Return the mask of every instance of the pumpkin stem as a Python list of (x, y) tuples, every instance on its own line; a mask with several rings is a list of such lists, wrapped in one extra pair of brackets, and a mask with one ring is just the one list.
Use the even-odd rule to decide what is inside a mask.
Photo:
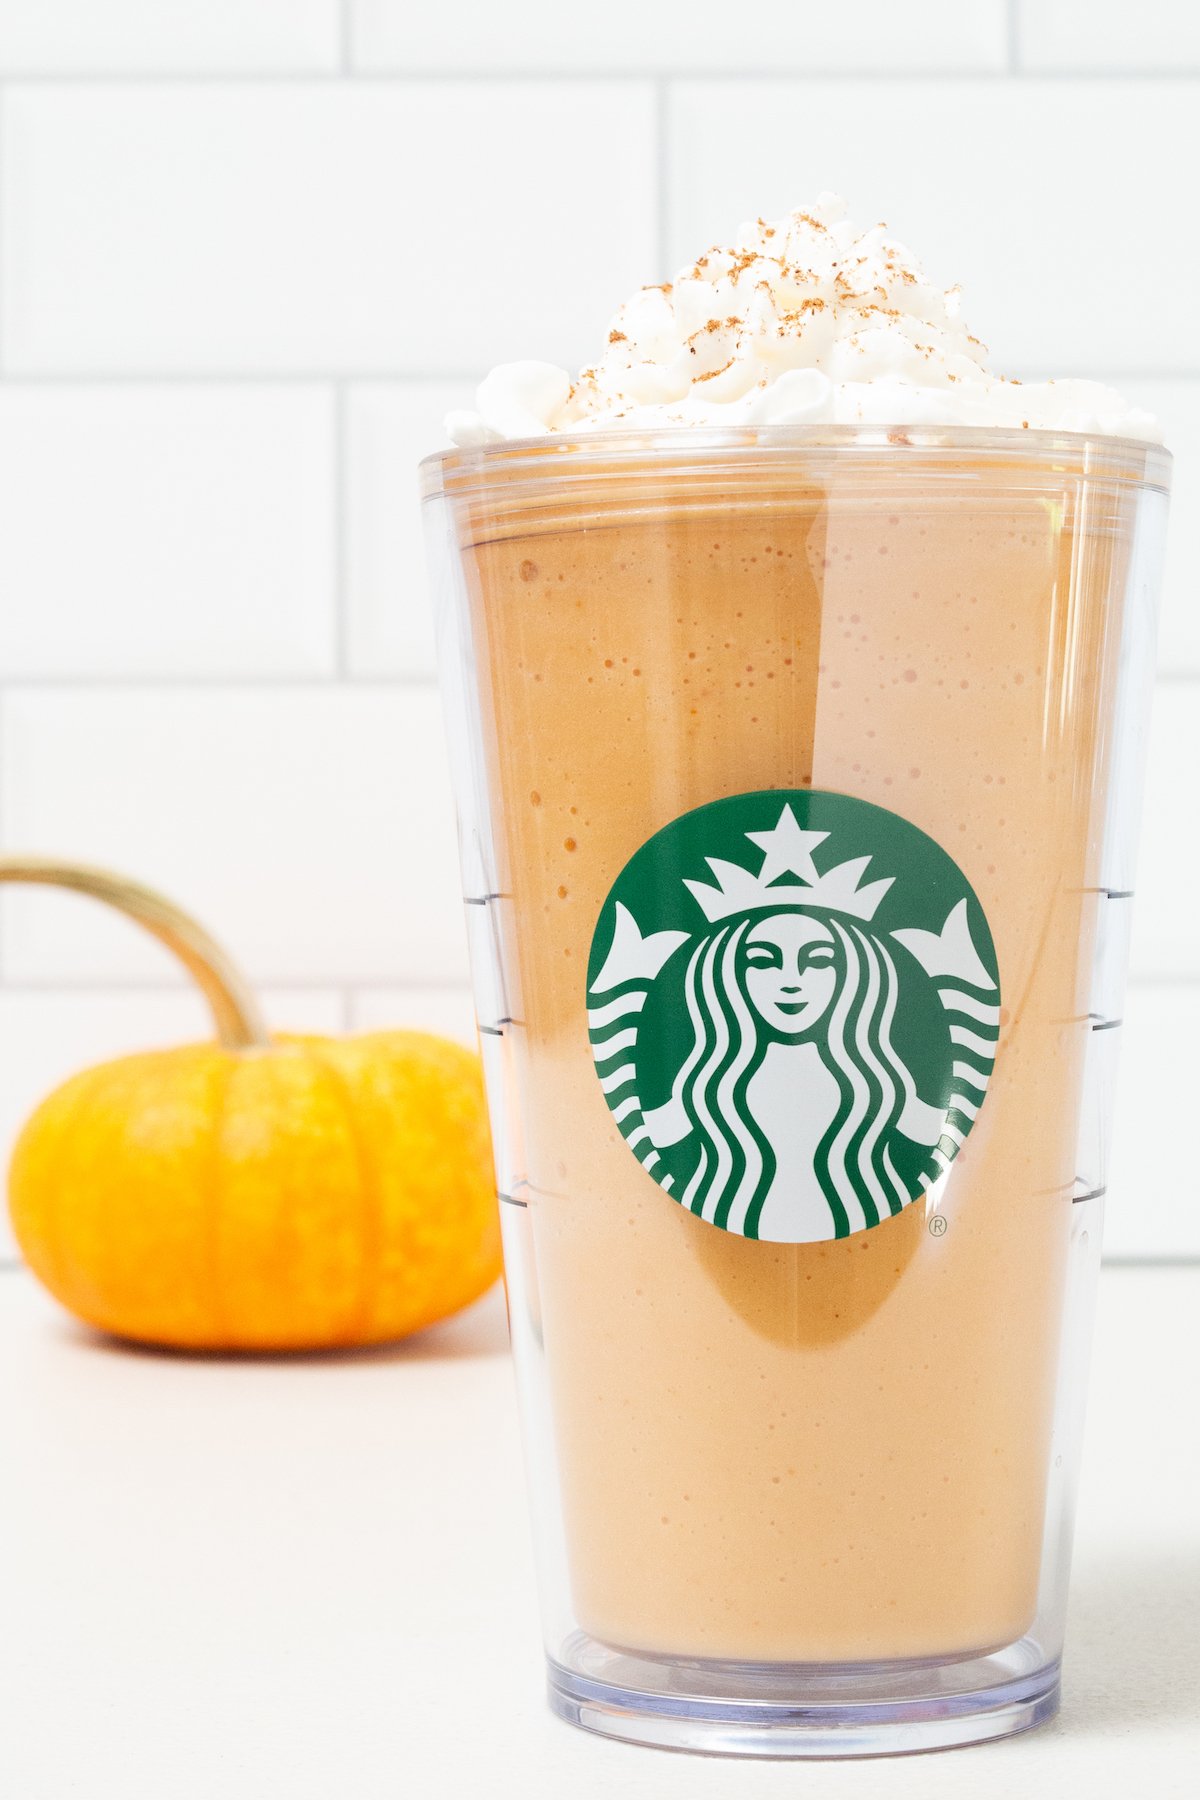
[(39, 856), (0, 856), (0, 881), (47, 885), (71, 890), (107, 903), (142, 925), (182, 962), (205, 995), (212, 1012), (220, 1042), (229, 1049), (264, 1047), (271, 1042), (256, 1000), (246, 980), (215, 940), (189, 915), (156, 891), (119, 874), (88, 866)]

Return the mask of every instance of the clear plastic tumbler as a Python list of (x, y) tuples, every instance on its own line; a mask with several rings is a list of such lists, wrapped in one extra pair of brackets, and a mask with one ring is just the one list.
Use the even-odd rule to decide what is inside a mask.
[(580, 435), (448, 453), (423, 465), (459, 814), (466, 909), (502, 1208), (511, 1327), (527, 1444), (552, 1706), (580, 1726), (647, 1744), (756, 1755), (874, 1754), (968, 1743), (1036, 1725), (1057, 1707), (1073, 1511), (1122, 997), (1169, 457), (1144, 443), (1036, 431), (792, 428)]

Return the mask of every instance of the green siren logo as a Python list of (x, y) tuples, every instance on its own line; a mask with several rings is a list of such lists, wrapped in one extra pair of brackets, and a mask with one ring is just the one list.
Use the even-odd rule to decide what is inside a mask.
[(625, 865), (600, 911), (588, 968), (588, 1023), (595, 1064), (606, 1102), (631, 1151), (664, 1190), (699, 1218), (742, 1236), (778, 1242), (808, 1242), (847, 1236), (885, 1221), (927, 1190), (950, 1166), (983, 1104), (997, 1045), (1000, 994), (994, 946), (982, 907), (958, 866), (932, 839), (902, 818), (872, 804), (830, 792), (769, 790), (730, 797), (692, 811), (656, 833)]

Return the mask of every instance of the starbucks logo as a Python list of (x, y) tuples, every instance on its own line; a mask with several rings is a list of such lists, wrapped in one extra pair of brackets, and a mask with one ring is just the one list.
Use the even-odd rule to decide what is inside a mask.
[(734, 796), (691, 811), (656, 833), (624, 866), (600, 911), (588, 967), (588, 1030), (602, 1093), (630, 1150), (665, 1191), (699, 1218), (743, 1236), (780, 1243), (841, 1238), (881, 1223), (923, 1193), (949, 1168), (978, 1116), (994, 1062), (1000, 1014), (997, 960), (983, 908), (957, 864), (936, 842), (902, 818), (870, 803), (829, 792), (772, 790)]

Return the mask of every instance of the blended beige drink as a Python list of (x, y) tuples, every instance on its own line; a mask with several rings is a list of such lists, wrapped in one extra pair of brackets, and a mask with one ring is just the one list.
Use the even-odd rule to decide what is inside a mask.
[[(1030, 429), (1114, 399), (1076, 383), (1057, 395), (997, 383), (904, 252), (877, 234), (857, 240), (829, 208), (753, 231), (617, 315), (607, 364), (563, 396), (546, 370), (516, 370), (509, 389), (559, 411), (556, 436), (513, 453), (484, 484), (470, 458), (446, 469), (475, 659), (500, 961), (507, 984), (508, 1101), (521, 1164), (506, 1176), (527, 1206), (528, 1310), (544, 1342), (571, 1602), (580, 1631), (603, 1647), (678, 1664), (865, 1665), (979, 1657), (1022, 1640), (1039, 1612), (1063, 1322), (1097, 929), (1104, 929), (1106, 797), (1123, 638), (1122, 597), (1144, 450), (1125, 444), (1106, 458)], [(961, 386), (998, 429), (956, 430)], [(941, 428), (888, 422), (904, 382), (911, 418), (947, 417)], [(625, 427), (625, 441), (589, 436), (596, 423)], [(674, 409), (655, 391), (688, 377)], [(890, 356), (900, 380), (866, 379)]]

